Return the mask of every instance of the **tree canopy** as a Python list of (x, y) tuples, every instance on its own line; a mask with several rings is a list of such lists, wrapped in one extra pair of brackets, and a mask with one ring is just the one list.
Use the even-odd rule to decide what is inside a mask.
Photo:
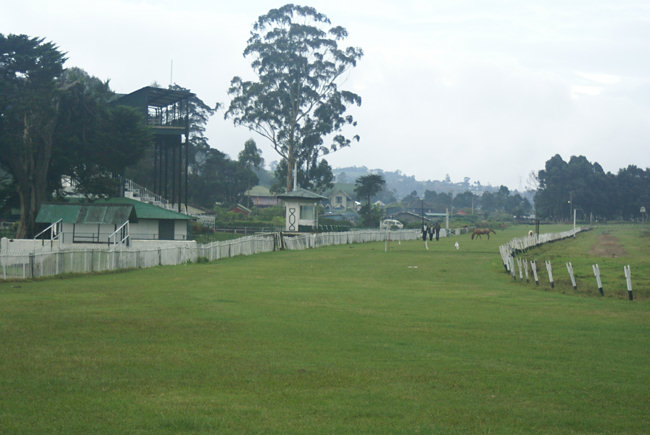
[(61, 92), (58, 83), (63, 71), (65, 57), (53, 43), (45, 42), (43, 38), (31, 38), (25, 35), (0, 35), (0, 165), (12, 176), (20, 201), (21, 216), (16, 237), (23, 238), (33, 235), (35, 218), (38, 210), (48, 193), (48, 172), (53, 150), (53, 141)]
[(23, 35), (0, 35), (0, 166), (12, 180), (3, 182), (3, 189), (10, 183), (15, 188), (19, 199), (21, 214), (16, 237), (21, 238), (31, 237), (35, 232), (35, 217), (42, 203), (50, 197), (54, 191), (61, 188), (61, 178), (66, 175), (78, 192), (88, 195), (116, 193), (117, 183), (113, 176), (122, 174), (126, 165), (140, 158), (149, 141), (148, 131), (140, 114), (128, 108), (110, 105), (112, 94), (107, 84), (77, 68), (63, 69), (65, 57), (53, 43)]
[(370, 204), (371, 198), (383, 189), (385, 185), (385, 180), (381, 174), (371, 174), (365, 176), (359, 177), (355, 182), (354, 191), (358, 197), (366, 200), (366, 204)]
[(55, 152), (49, 174), (51, 187), (60, 187), (61, 176), (66, 176), (71, 180), (75, 192), (88, 196), (104, 195), (108, 196), (120, 194), (120, 176), (124, 175), (125, 168), (142, 157), (151, 142), (150, 131), (145, 125), (142, 115), (132, 108), (109, 104), (114, 95), (107, 83), (91, 76), (79, 68), (70, 68), (63, 71), (62, 82), (66, 90), (61, 96), (55, 134)]
[(546, 161), (544, 169), (538, 172), (538, 189), (535, 195), (536, 216), (558, 220), (571, 219), (571, 213), (575, 208), (578, 216), (609, 219), (618, 218), (630, 219), (639, 216), (641, 207), (650, 205), (650, 168), (644, 170), (633, 165), (620, 169), (616, 175), (604, 171), (600, 164), (590, 162), (583, 156), (572, 156), (566, 163), (559, 154)]
[[(342, 49), (337, 45), (347, 37), (347, 31), (341, 26), (331, 26), (329, 18), (310, 7), (288, 4), (259, 17), (254, 26), (243, 55), (252, 58), (251, 65), (257, 76), (257, 81), (246, 81), (239, 77), (233, 77), (229, 91), (232, 99), (225, 117), (232, 119), (235, 125), (242, 125), (268, 139), (276, 152), (287, 162), (286, 191), (292, 190), (292, 172), (296, 162), (311, 160), (314, 154), (324, 154), (350, 145), (351, 139), (342, 134), (346, 125), (356, 125), (356, 121), (346, 111), (349, 105), (361, 105), (361, 97), (355, 93), (339, 89), (338, 83), (344, 74), (357, 63), (363, 54), (361, 48), (349, 47)], [(325, 137), (332, 135), (331, 142), (325, 145)]]

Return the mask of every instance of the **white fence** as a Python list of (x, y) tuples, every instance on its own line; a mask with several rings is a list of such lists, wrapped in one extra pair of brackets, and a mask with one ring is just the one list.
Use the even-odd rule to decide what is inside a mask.
[[(242, 255), (251, 255), (264, 252), (270, 252), (284, 248), (292, 250), (313, 248), (323, 246), (390, 240), (416, 240), (420, 235), (419, 230), (408, 230), (388, 231), (370, 230), (333, 233), (290, 235), (275, 233), (269, 233), (244, 237), (232, 240), (201, 245), (190, 242), (172, 244), (168, 242), (157, 247), (135, 243), (129, 248), (121, 246), (111, 249), (104, 245), (86, 249), (72, 248), (68, 249), (64, 245), (48, 246), (49, 250), (32, 248), (21, 252), (3, 250), (0, 254), (0, 275), (3, 280), (37, 278), (69, 273), (87, 273), (136, 268), (145, 268), (163, 265), (174, 265), (206, 259), (210, 261)], [(446, 233), (442, 229), (441, 236), (445, 237)]]
[[(303, 234), (294, 236), (283, 236), (284, 247), (289, 250), (299, 250), (319, 247), (323, 246), (373, 242), (389, 240), (397, 241), (400, 240), (413, 240), (418, 238), (422, 233), (418, 230), (398, 230), (394, 231), (376, 230), (369, 230), (365, 231), (357, 231), (330, 233)], [(445, 237), (446, 233), (443, 234), (444, 230), (441, 230), (441, 237)]]
[(530, 248), (551, 242), (575, 236), (575, 234), (585, 230), (580, 227), (576, 227), (575, 229), (557, 233), (547, 233), (536, 235), (535, 234), (520, 238), (516, 238), (505, 244), (498, 247), (501, 255), (503, 264), (506, 271), (510, 272), (514, 269), (513, 258), (516, 253), (524, 251)]

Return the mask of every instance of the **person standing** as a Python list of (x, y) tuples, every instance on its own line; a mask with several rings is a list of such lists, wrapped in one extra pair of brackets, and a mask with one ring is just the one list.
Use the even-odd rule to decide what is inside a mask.
[(440, 240), (439, 239), (440, 227), (440, 223), (438, 222), (437, 221), (435, 225), (435, 229), (436, 241)]

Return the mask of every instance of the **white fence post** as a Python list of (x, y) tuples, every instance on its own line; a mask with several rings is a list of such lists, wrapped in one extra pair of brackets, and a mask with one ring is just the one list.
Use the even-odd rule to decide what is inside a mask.
[(552, 272), (552, 267), (550, 262), (549, 261), (545, 261), (545, 263), (547, 271), (550, 284), (551, 288), (554, 288), (554, 284)]
[(536, 285), (539, 285), (539, 281), (537, 271), (536, 264), (535, 260), (531, 260), (531, 267)]
[(529, 282), (528, 261), (524, 259), (524, 268), (526, 281), (527, 283)]
[(567, 270), (568, 270), (573, 288), (573, 289), (577, 291), (577, 287), (575, 279), (574, 274), (573, 268), (571, 262), (567, 262), (569, 263), (566, 263)]
[(633, 293), (631, 279), (631, 275), (630, 266), (628, 265), (624, 267), (624, 271), (626, 279), (627, 288), (629, 299), (629, 300), (633, 300)]
[(601, 281), (599, 268), (598, 264), (594, 264), (593, 266), (592, 264), (592, 268), (595, 278), (596, 276), (596, 280), (599, 292), (600, 292), (601, 296), (604, 296), (603, 286)]

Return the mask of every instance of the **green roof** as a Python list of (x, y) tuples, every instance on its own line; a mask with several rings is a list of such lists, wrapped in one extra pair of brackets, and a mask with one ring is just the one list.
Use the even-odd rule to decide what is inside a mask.
[(93, 204), (43, 204), (40, 209), (36, 219), (36, 223), (53, 223), (61, 219), (65, 223), (78, 224), (121, 224), (128, 220), (133, 221), (137, 220), (135, 211), (133, 205)]
[(191, 220), (195, 218), (175, 211), (162, 208), (155, 205), (139, 201), (129, 198), (110, 198), (108, 199), (93, 201), (94, 204), (99, 204), (103, 203), (108, 204), (115, 204), (130, 205), (134, 207), (138, 219), (148, 219), (171, 220)]
[(109, 198), (86, 203), (68, 203), (42, 204), (36, 219), (36, 223), (53, 223), (61, 219), (66, 223), (105, 224), (120, 224), (128, 220), (134, 222), (140, 219), (175, 220), (190, 220), (195, 218), (190, 216), (150, 204), (128, 198)]

